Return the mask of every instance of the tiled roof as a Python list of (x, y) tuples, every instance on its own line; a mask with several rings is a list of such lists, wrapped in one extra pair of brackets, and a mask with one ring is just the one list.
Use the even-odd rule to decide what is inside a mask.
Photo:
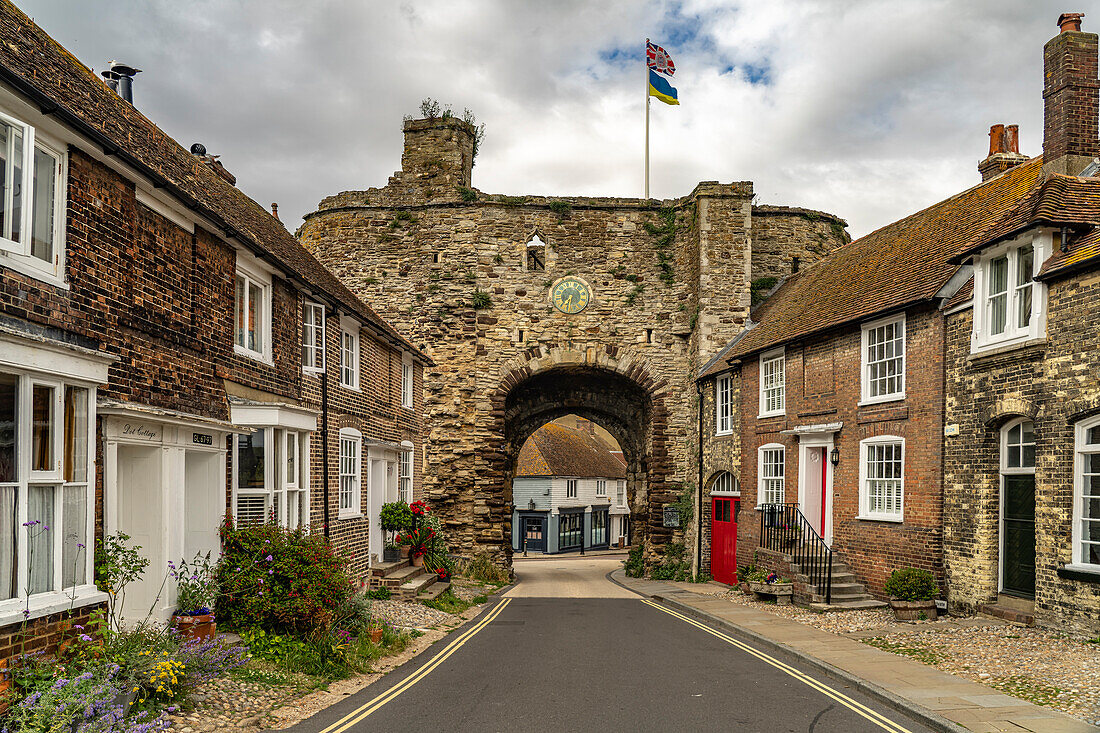
[(1094, 228), (1082, 235), (1068, 237), (1069, 246), (1067, 252), (1062, 252), (1058, 249), (1051, 255), (1043, 265), (1037, 277), (1039, 279), (1048, 279), (1062, 273), (1093, 267), (1100, 267), (1100, 221), (1097, 221), (1098, 228)]
[(746, 332), (726, 357), (733, 360), (824, 330), (931, 299), (958, 268), (949, 259), (1013, 208), (1030, 191), (1041, 172), (1041, 156), (1009, 170), (1003, 174), (840, 247), (818, 263), (792, 276), (752, 314), (758, 325)]
[(1078, 227), (1092, 227), (1100, 223), (1100, 179), (1051, 174), (1033, 188), (1015, 207), (977, 236), (952, 258), (952, 262), (961, 262), (975, 252), (1037, 225), (1048, 225)]
[(105, 151), (152, 178), (153, 182), (181, 199), (190, 209), (219, 225), (227, 235), (241, 238), (311, 288), (331, 298), (399, 348), (414, 352), (423, 362), (430, 360), (349, 290), (344, 284), (322, 265), (267, 210), (225, 180), (111, 90), (104, 82), (7, 0), (0, 0), (0, 79), (35, 99), (40, 107), (103, 147)]
[(520, 450), (515, 475), (519, 477), (530, 476), (565, 476), (578, 477), (625, 478), (625, 463), (617, 457), (597, 438), (592, 434), (556, 423), (548, 423), (533, 433)]

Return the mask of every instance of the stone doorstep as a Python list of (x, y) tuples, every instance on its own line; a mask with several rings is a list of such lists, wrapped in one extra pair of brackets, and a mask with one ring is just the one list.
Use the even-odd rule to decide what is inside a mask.
[(421, 568), (417, 568), (421, 573), (398, 587), (396, 591), (399, 599), (406, 600), (416, 600), (419, 593), (426, 590), (438, 581), (438, 575), (434, 573), (423, 573)]
[(383, 577), (410, 565), (410, 560), (406, 559), (388, 563), (376, 563), (371, 566), (370, 573), (372, 577)]
[(1007, 621), (1020, 624), (1026, 626), (1034, 626), (1034, 614), (1024, 611), (1007, 607), (998, 603), (980, 605), (978, 611), (983, 614)]
[(449, 589), (451, 584), (448, 582), (440, 581), (434, 583), (426, 590), (421, 591), (417, 596), (417, 600), (425, 601), (434, 600), (437, 598)]

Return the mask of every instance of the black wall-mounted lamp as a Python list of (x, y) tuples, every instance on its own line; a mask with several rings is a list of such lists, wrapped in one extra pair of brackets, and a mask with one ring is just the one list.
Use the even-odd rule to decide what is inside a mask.
[(835, 468), (839, 463), (840, 456), (838, 447), (834, 446), (830, 453), (830, 460), (833, 467)]
[(530, 511), (534, 511), (536, 509), (536, 505), (535, 501), (532, 497), (529, 502), (529, 509)]

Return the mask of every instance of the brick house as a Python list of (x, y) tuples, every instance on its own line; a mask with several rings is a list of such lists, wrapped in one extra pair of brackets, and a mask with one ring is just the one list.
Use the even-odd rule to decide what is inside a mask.
[(1100, 152), (1097, 124), (1098, 109), (1097, 34), (1080, 32), (1080, 15), (1070, 13), (1058, 19), (1063, 31), (1045, 45), (1045, 124), (1041, 175), (1023, 198), (953, 259), (972, 275), (946, 309), (946, 384), (944, 456), (945, 515), (944, 542), (950, 604), (961, 611), (983, 610), (1094, 635), (1100, 630), (1100, 389), (1096, 376), (1100, 365), (1100, 188), (1094, 159)]
[[(91, 547), (104, 533), (127, 532), (151, 563), (144, 577), (127, 591), (126, 616), (167, 618), (173, 607), (172, 591), (157, 596), (167, 561), (219, 549), (218, 526), (228, 511), (242, 521), (272, 520), (288, 526), (312, 526), (355, 555), (355, 570), (364, 572), (381, 533), (369, 531), (377, 504), (400, 493), (411, 498), (420, 484), (422, 355), (306, 252), (275, 217), (235, 187), (233, 177), (211, 156), (193, 154), (179, 145), (7, 1), (0, 4), (0, 159), (5, 183), (0, 220), (0, 594), (0, 663), (23, 649), (21, 624), (29, 624), (29, 650), (56, 642), (63, 613), (85, 614), (106, 599), (94, 585)], [(108, 82), (125, 94), (131, 82), (122, 67)]]
[[(981, 184), (846, 245), (803, 272), (791, 275), (751, 316), (752, 324), (703, 369), (699, 379), (705, 424), (700, 477), (734, 474), (721, 482), (747, 507), (795, 501), (808, 522), (870, 593), (883, 597), (883, 582), (894, 567), (915, 566), (932, 570), (957, 610), (994, 609), (999, 591), (1037, 597), (1036, 618), (1094, 631), (1100, 608), (1096, 580), (1100, 559), (1092, 474), (1095, 417), (1100, 411), (1095, 375), (1097, 274), (1100, 263), (1100, 187), (1095, 178), (1078, 176), (1099, 152), (1096, 35), (1080, 33), (1078, 14), (1059, 18), (1063, 31), (1045, 46), (1045, 155), (1032, 159), (1019, 153), (1016, 126), (992, 126), (989, 156), (980, 163)], [(757, 552), (761, 528), (769, 525), (767, 511), (755, 516), (741, 510), (737, 527), (742, 556), (784, 566), (782, 553)]]

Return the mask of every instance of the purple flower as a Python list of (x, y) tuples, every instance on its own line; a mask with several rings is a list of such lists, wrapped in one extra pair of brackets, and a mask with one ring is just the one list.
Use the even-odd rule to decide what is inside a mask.
[(82, 543), (77, 543), (76, 546), (78, 548), (85, 548), (85, 545)]
[(79, 625), (74, 625), (73, 628), (77, 630), (83, 630), (84, 628), (84, 626), (77, 624)]
[(40, 523), (39, 520), (34, 520), (23, 523), (24, 528), (25, 527), (32, 527)]
[(268, 573), (270, 574), (268, 575), (273, 575), (273, 569), (269, 569)]
[(24, 609), (23, 614), (25, 618), (28, 617), (29, 617), (30, 613), (29, 609)]
[(270, 539), (266, 539), (265, 542), (266, 544), (270, 544), (271, 542), (271, 540)]
[(81, 639), (79, 640), (86, 642), (91, 642), (93, 638), (86, 634), (81, 634), (79, 638)]
[(265, 560), (269, 562), (273, 561), (273, 556), (269, 554), (269, 555), (266, 556)]

